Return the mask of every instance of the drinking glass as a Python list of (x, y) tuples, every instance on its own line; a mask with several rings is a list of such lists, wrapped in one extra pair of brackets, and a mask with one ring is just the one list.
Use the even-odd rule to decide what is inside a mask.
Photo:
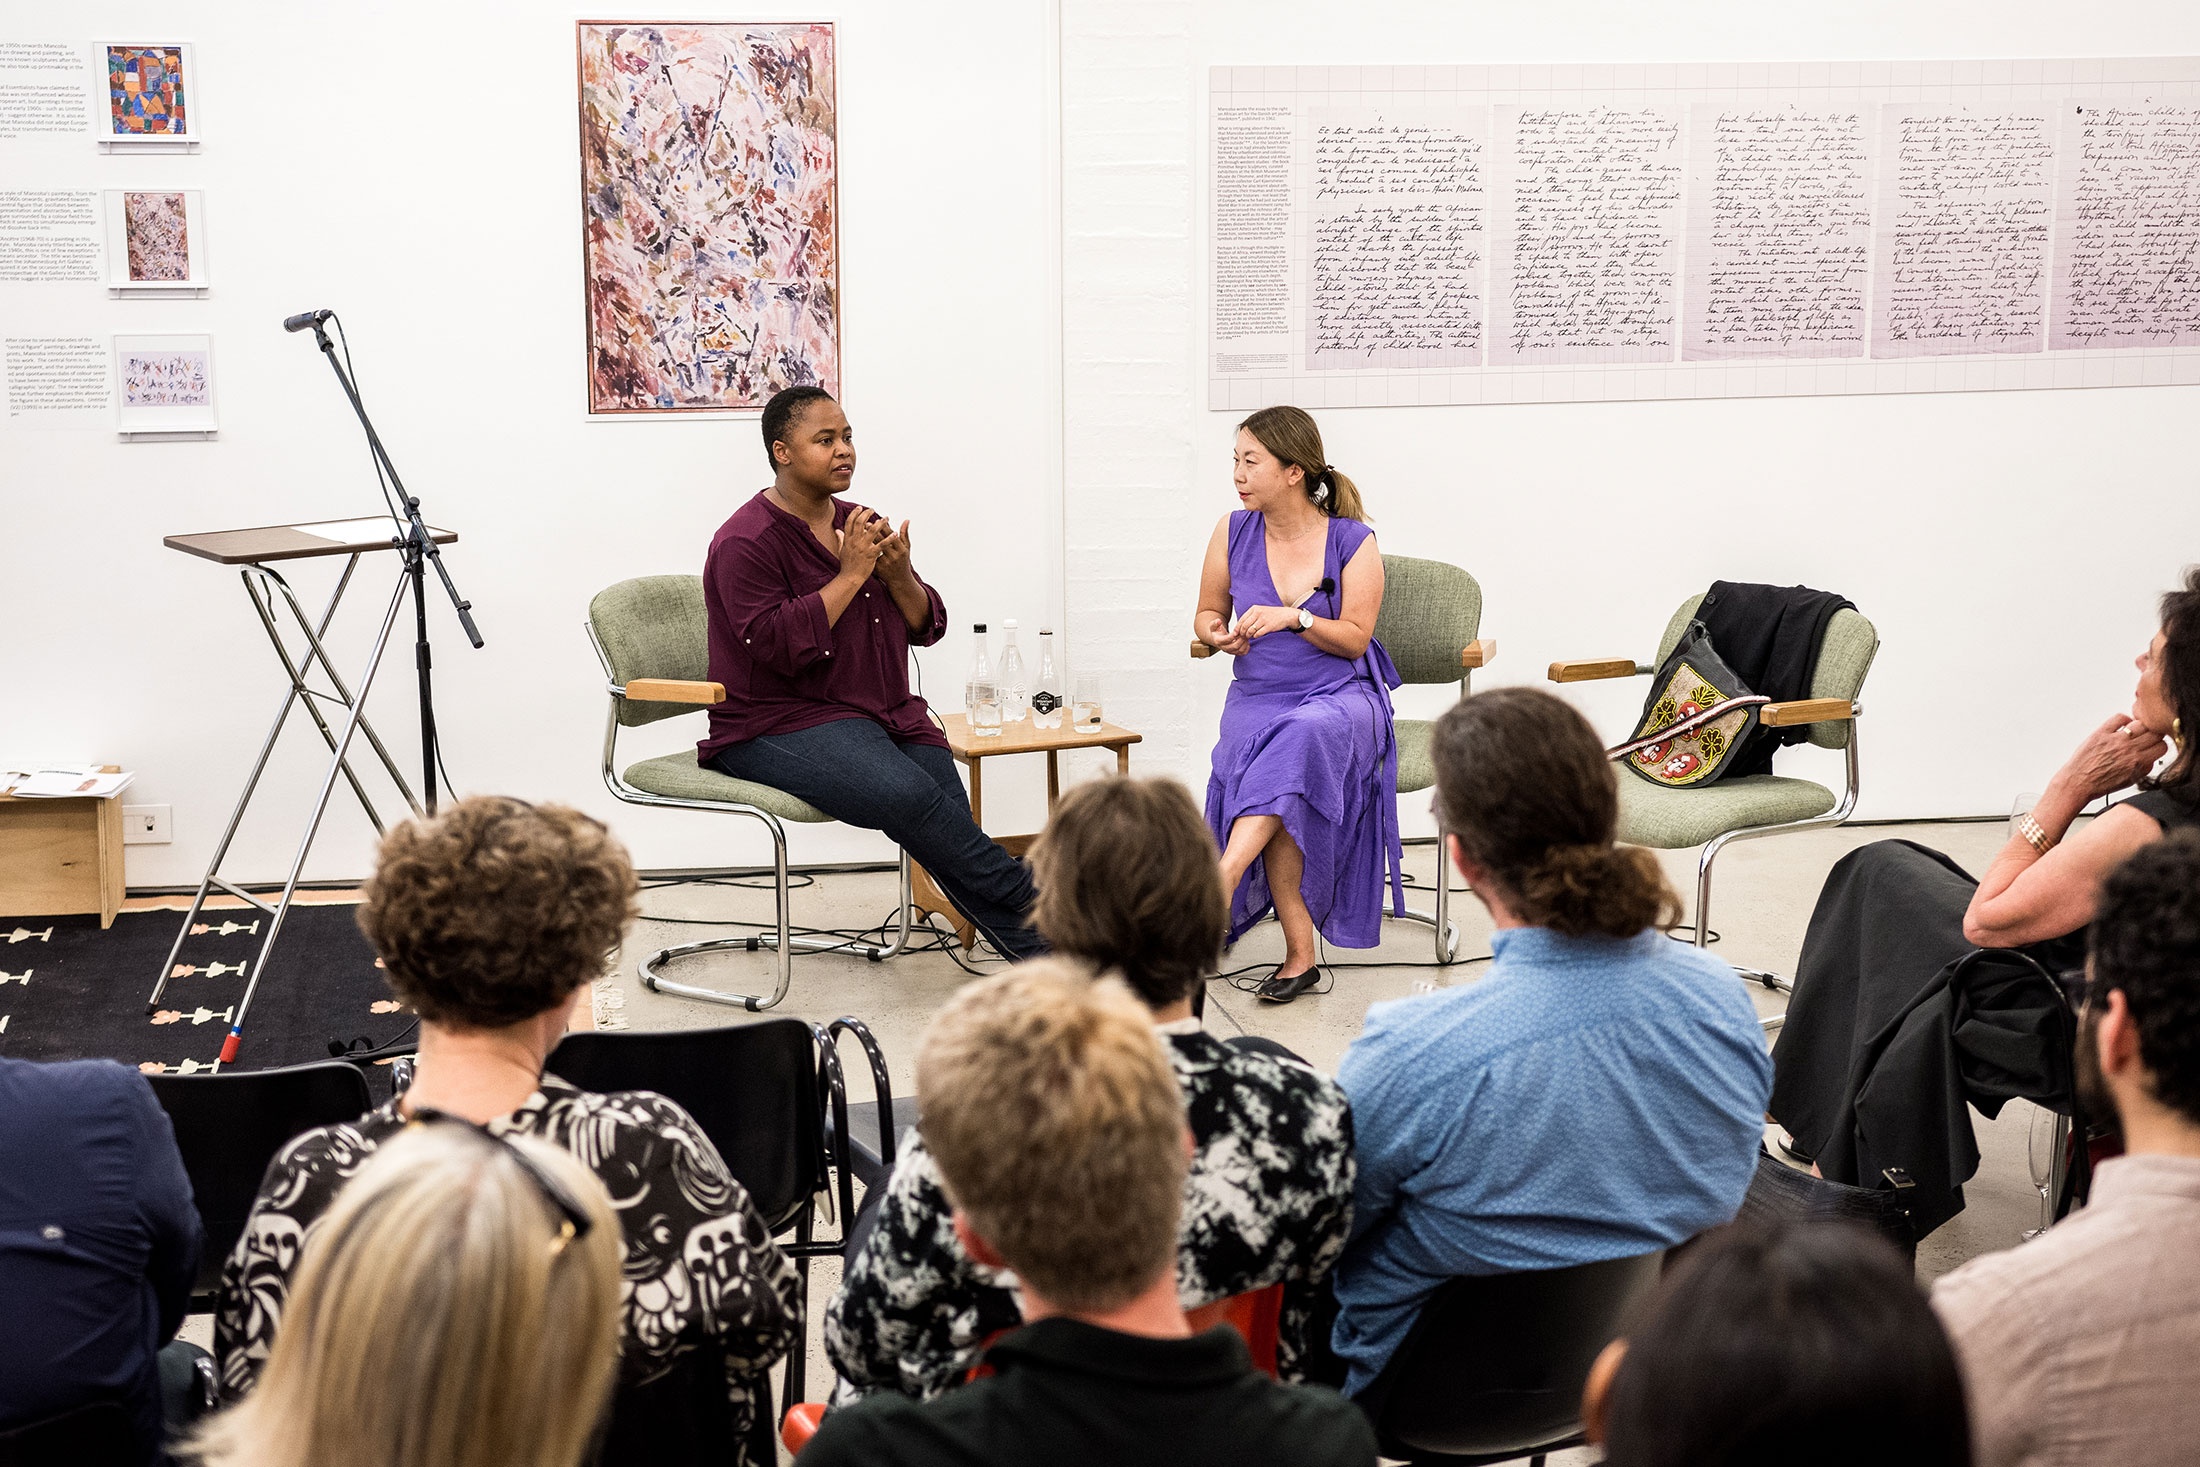
[(1072, 679), (1072, 728), (1081, 732), (1096, 732), (1101, 728), (1102, 719), (1101, 682), (1096, 675), (1083, 675)]
[(1002, 710), (1000, 685), (997, 680), (981, 679), (972, 683), (973, 708), (970, 731), (977, 737), (998, 737), (1002, 731)]

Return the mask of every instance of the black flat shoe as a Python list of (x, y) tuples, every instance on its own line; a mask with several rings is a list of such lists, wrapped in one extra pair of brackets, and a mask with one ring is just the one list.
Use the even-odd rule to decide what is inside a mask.
[(1257, 987), (1256, 994), (1262, 1001), (1279, 1004), (1291, 1002), (1318, 984), (1321, 976), (1319, 965), (1312, 966), (1295, 975), (1284, 976), (1280, 967)]
[(1778, 1149), (1794, 1160), (1807, 1167), (1815, 1164), (1815, 1155), (1807, 1151), (1783, 1128), (1775, 1127), (1775, 1143)]

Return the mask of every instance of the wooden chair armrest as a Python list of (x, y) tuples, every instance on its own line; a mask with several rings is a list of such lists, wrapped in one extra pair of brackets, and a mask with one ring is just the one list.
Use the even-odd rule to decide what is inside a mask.
[(1631, 659), (1607, 658), (1555, 661), (1549, 665), (1547, 679), (1558, 684), (1634, 676), (1646, 670), (1640, 667)]
[(1856, 705), (1849, 700), (1830, 698), (1814, 698), (1764, 704), (1759, 711), (1759, 722), (1766, 726), (1775, 727), (1795, 726), (1825, 721), (1845, 721), (1854, 719), (1857, 712)]
[(1216, 649), (1203, 641), (1195, 639), (1190, 643), (1189, 656), (1194, 659), (1202, 659), (1211, 657), (1216, 654)]
[(1489, 638), (1481, 638), (1469, 643), (1461, 652), (1461, 666), (1465, 669), (1476, 669), (1486, 666), (1494, 659), (1497, 649), (1496, 640)]
[(642, 678), (632, 680), (625, 685), (624, 696), (632, 701), (671, 702), (712, 705), (725, 701), (725, 690), (722, 684), (705, 681)]

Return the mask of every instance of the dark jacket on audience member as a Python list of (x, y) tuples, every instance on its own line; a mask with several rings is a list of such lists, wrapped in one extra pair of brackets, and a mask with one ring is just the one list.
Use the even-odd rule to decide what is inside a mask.
[(110, 1060), (36, 1063), (0, 1057), (0, 1319), (0, 1429), (13, 1428), (99, 1400), (117, 1400), (130, 1411), (145, 1461), (153, 1461), (161, 1441), (162, 1417), (156, 1357), (184, 1316), (200, 1252), (201, 1225), (169, 1120), (141, 1075)]
[(1358, 1409), (1327, 1388), (1281, 1385), (1256, 1371), (1241, 1337), (1226, 1324), (1184, 1340), (1140, 1337), (1057, 1316), (1020, 1329), (990, 1347), (983, 1361), (993, 1373), (925, 1403), (884, 1391), (832, 1412), (800, 1458), (804, 1467), (1025, 1467), (1173, 1467), (1373, 1467), (1377, 1456), (1371, 1427)]

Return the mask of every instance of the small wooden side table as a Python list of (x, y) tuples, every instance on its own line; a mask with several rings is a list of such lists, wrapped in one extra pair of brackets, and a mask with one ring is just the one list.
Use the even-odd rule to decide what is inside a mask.
[[(952, 756), (968, 769), (972, 817), (983, 828), (983, 760), (1004, 755), (1042, 753), (1046, 755), (1048, 807), (1050, 814), (1060, 796), (1059, 754), (1065, 750), (1100, 748), (1116, 752), (1118, 774), (1129, 773), (1129, 747), (1143, 740), (1139, 733), (1104, 722), (1095, 729), (1078, 730), (1068, 726), (1067, 709), (1062, 727), (1041, 730), (1027, 718), (1004, 726), (1000, 735), (973, 735), (964, 713), (948, 713), (941, 718)], [(958, 912), (920, 865), (912, 864), (912, 903), (921, 910), (938, 912), (948, 917), (966, 951), (975, 944), (975, 928)], [(1022, 856), (1035, 838), (1035, 834), (995, 837), (996, 842), (1013, 855)]]
[[(103, 929), (111, 926), (124, 894), (122, 799), (89, 797), (23, 798), (0, 794), (0, 917), (97, 912)], [(104, 772), (119, 772), (119, 766), (108, 765)]]

